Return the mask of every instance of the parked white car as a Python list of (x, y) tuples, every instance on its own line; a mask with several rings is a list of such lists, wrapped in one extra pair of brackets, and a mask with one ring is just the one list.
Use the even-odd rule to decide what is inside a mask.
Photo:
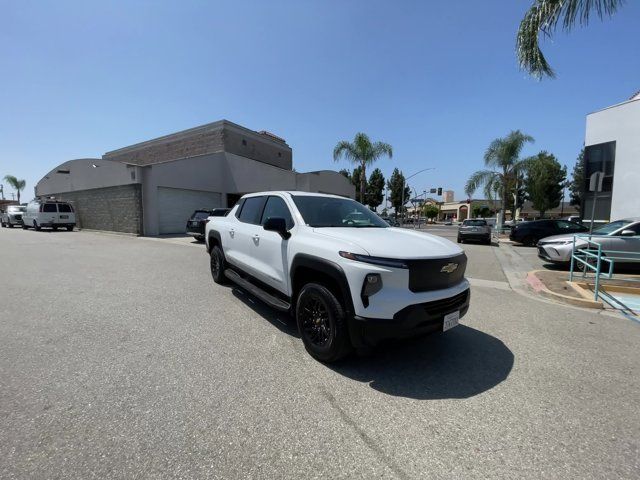
[(10, 205), (6, 207), (6, 211), (0, 214), (0, 225), (3, 227), (13, 228), (15, 226), (22, 226), (23, 222), (22, 217), (25, 210), (25, 206), (17, 205)]
[(49, 200), (40, 200), (36, 199), (28, 203), (25, 213), (23, 215), (23, 229), (32, 228), (39, 230), (44, 227), (56, 230), (59, 228), (65, 228), (69, 231), (73, 230), (76, 224), (75, 212), (72, 205), (68, 202)]
[(353, 348), (369, 348), (387, 338), (399, 338), (446, 330), (456, 326), (469, 307), (470, 287), (464, 276), (467, 260), (463, 250), (455, 244), (443, 238), (406, 229), (391, 227), (368, 208), (353, 200), (337, 196), (302, 192), (263, 192), (244, 196), (226, 217), (210, 217), (205, 233), (212, 277), (217, 284), (232, 281), (274, 308), (294, 314), (305, 347), (312, 356), (322, 361), (331, 362), (343, 357)]

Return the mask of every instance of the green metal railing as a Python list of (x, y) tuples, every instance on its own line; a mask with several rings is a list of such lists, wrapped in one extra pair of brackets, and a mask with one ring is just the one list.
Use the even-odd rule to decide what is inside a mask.
[[(573, 281), (574, 273), (576, 266), (582, 265), (582, 276), (584, 279), (589, 271), (594, 271), (594, 300), (597, 301), (600, 295), (600, 278), (611, 279), (613, 278), (615, 262), (628, 263), (640, 262), (640, 250), (635, 252), (612, 250), (605, 250), (600, 242), (593, 239), (593, 236), (586, 234), (576, 234), (573, 238), (573, 242), (569, 277), (569, 281)], [(620, 278), (617, 280), (628, 282), (640, 282), (640, 279), (634, 278)], [(628, 240), (640, 242), (640, 236), (636, 239), (632, 238)]]

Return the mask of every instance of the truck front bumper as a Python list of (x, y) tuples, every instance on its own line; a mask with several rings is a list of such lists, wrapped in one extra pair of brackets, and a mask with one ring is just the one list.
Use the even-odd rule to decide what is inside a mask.
[(444, 316), (455, 311), (460, 311), (460, 319), (467, 313), (470, 301), (470, 288), (458, 294), (448, 298), (407, 306), (396, 313), (392, 319), (377, 319), (354, 316), (349, 325), (349, 329), (352, 343), (355, 348), (373, 347), (388, 339), (400, 339), (420, 336), (443, 330)]

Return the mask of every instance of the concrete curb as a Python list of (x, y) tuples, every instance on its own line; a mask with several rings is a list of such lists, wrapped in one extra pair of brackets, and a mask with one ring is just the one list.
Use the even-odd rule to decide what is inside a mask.
[(554, 292), (548, 289), (536, 274), (543, 270), (534, 270), (529, 272), (528, 272), (526, 280), (530, 287), (537, 293), (546, 298), (558, 301), (563, 303), (585, 308), (598, 309), (603, 309), (604, 307), (603, 303), (585, 298), (576, 298)]

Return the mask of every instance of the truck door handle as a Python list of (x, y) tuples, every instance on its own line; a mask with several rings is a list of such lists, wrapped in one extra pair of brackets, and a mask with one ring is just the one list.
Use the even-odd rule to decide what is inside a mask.
[(230, 229), (230, 231), (229, 232), (231, 237), (234, 237), (235, 231), (234, 229)]
[(257, 244), (259, 242), (260, 236), (258, 234), (254, 234), (253, 237), (254, 242)]

